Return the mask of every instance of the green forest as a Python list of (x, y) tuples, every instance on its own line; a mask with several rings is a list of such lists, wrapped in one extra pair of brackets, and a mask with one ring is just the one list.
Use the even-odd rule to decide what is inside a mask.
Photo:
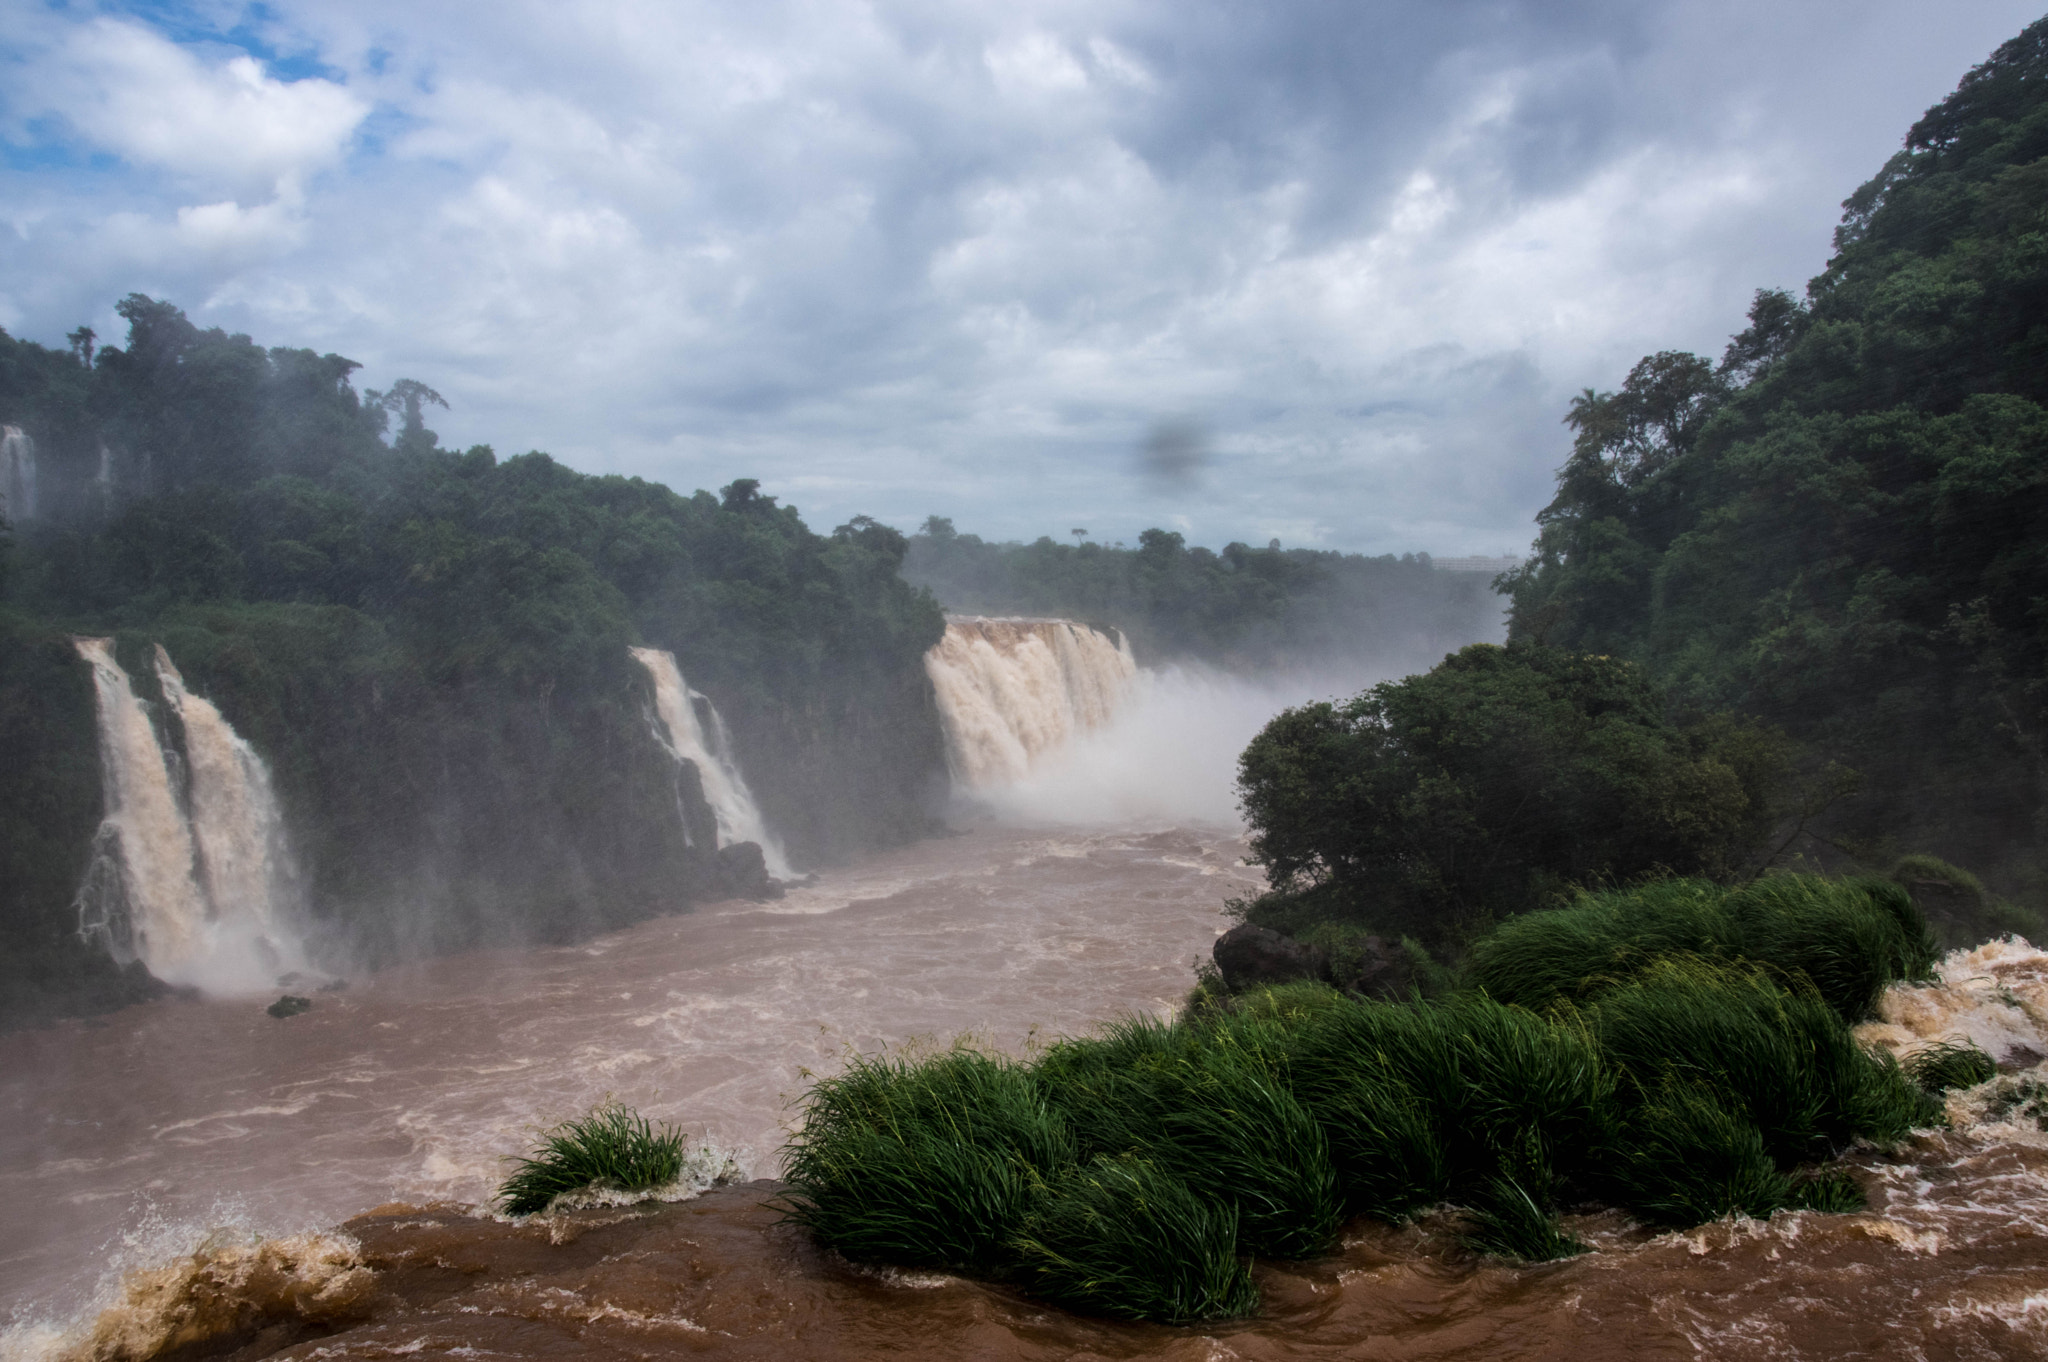
[(359, 962), (483, 942), (562, 939), (680, 906), (718, 889), (716, 861), (686, 844), (685, 817), (703, 818), (703, 801), (651, 737), (649, 684), (628, 645), (665, 647), (727, 720), (766, 815), (800, 863), (814, 864), (926, 833), (944, 795), (944, 755), (920, 657), (944, 629), (936, 603), (900, 579), (904, 536), (864, 520), (820, 536), (748, 479), (686, 497), (637, 479), (581, 476), (538, 452), (500, 460), (489, 447), (444, 450), (425, 422), (440, 396), (416, 381), (358, 394), (349, 360), (198, 328), (170, 303), (132, 295), (118, 306), (130, 329), (123, 347), (100, 347), (81, 329), (68, 352), (0, 335), (0, 416), (36, 441), (37, 513), (12, 524), (0, 593), (0, 809), (0, 996), (11, 1014), (119, 1002), (147, 984), (79, 941), (73, 900), (102, 808), (90, 678), (69, 644), (71, 635), (111, 635), (140, 689), (154, 685), (143, 659), (156, 642), (270, 762), (324, 939)]
[(1909, 130), (1903, 149), (1847, 200), (1829, 264), (1800, 297), (1764, 290), (1721, 359), (1668, 351), (1643, 358), (1614, 392), (1585, 392), (1566, 416), (1575, 439), (1529, 563), (1511, 580), (1513, 638), (1633, 660), (1681, 706), (1734, 709), (1769, 722), (1860, 772), (1861, 785), (1821, 829), (1843, 853), (1866, 861), (1925, 846), (1982, 868), (2012, 890), (2040, 898), (2048, 827), (2048, 394), (2048, 24), (2037, 23), (2006, 44)]
[(2048, 19), (2009, 41), (1909, 130), (1903, 149), (1845, 203), (1832, 260), (1801, 297), (1764, 289), (1721, 359), (1664, 351), (1640, 360), (1615, 392), (1585, 391), (1563, 418), (1574, 438), (1529, 560), (1498, 583), (1511, 599), (1509, 645), (1465, 647), (1428, 673), (1280, 715), (1243, 753), (1239, 793), (1272, 893), (1240, 907), (1250, 921), (1319, 946), (1337, 971), (1376, 932), (1452, 958), (1500, 920), (1592, 890), (1679, 873), (1738, 883), (1773, 867), (1888, 873), (1914, 889), (1951, 945), (2003, 930), (2039, 931), (2048, 896), (2048, 378)]
[(908, 581), (929, 588), (948, 609), (960, 613), (1067, 617), (1110, 625), (1129, 635), (1140, 659), (1192, 659), (1237, 670), (1265, 670), (1334, 659), (1365, 659), (1390, 670), (1426, 667), (1452, 648), (1499, 632), (1502, 611), (1485, 575), (1434, 571), (1427, 555), (1375, 556), (1230, 543), (1220, 551), (1188, 546), (1182, 534), (1154, 527), (1141, 532), (1136, 549), (1081, 539), (1071, 546), (1044, 536), (1028, 544), (991, 542), (957, 531), (949, 519), (933, 516), (911, 537), (903, 572)]

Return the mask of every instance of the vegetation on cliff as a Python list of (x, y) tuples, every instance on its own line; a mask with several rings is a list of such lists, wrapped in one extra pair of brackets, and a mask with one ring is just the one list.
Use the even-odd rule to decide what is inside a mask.
[(1981, 869), (2006, 892), (2043, 902), (2048, 814), (2048, 398), (2048, 20), (2037, 21), (2000, 49), (1909, 130), (1903, 149), (1847, 201), (1830, 263), (1800, 297), (1765, 290), (1720, 360), (1669, 351), (1642, 359), (1615, 393), (1586, 392), (1566, 417), (1576, 437), (1529, 563), (1511, 577), (1513, 637), (1636, 661), (1683, 706), (1737, 709), (1770, 722), (1864, 773), (1862, 792), (1825, 819), (1824, 833), (1839, 852), (1877, 863), (1920, 848)]
[(1044, 536), (1030, 544), (990, 542), (956, 531), (950, 520), (932, 516), (910, 540), (903, 571), (907, 580), (930, 589), (950, 611), (968, 613), (1060, 616), (1111, 625), (1127, 633), (1142, 658), (1194, 658), (1225, 666), (1264, 670), (1334, 659), (1363, 658), (1387, 668), (1422, 667), (1459, 645), (1499, 634), (1500, 607), (1483, 574), (1436, 571), (1426, 556), (1377, 556), (1232, 543), (1220, 551), (1188, 546), (1180, 533), (1154, 528), (1142, 532), (1136, 549), (1084, 541), (1069, 546)]
[(748, 479), (687, 497), (636, 479), (579, 475), (538, 452), (500, 461), (489, 447), (444, 451), (423, 419), (439, 397), (417, 382), (358, 395), (348, 361), (196, 328), (172, 305), (137, 296), (120, 305), (131, 326), (125, 348), (97, 348), (82, 334), (69, 354), (0, 335), (0, 419), (27, 429), (38, 449), (38, 515), (14, 525), (0, 617), (9, 642), (0, 661), (0, 801), (10, 833), (0, 854), (0, 1010), (35, 1010), (109, 972), (75, 941), (70, 909), (100, 809), (90, 686), (66, 636), (115, 634), (123, 662), (147, 689), (147, 645), (162, 642), (187, 677), (271, 763), (322, 933), (368, 958), (492, 939), (559, 939), (681, 905), (715, 887), (716, 865), (689, 841), (677, 808), (701, 802), (649, 734), (647, 680), (625, 651), (634, 643), (669, 649), (727, 721), (764, 812), (794, 855), (810, 863), (923, 832), (943, 776), (943, 751), (920, 658), (944, 628), (936, 604), (899, 579), (904, 537), (862, 519), (820, 536)]

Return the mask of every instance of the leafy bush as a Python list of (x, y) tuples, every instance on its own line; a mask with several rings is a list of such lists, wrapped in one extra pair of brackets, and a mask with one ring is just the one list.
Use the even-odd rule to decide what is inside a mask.
[[(1481, 921), (1547, 905), (1572, 885), (1664, 871), (1717, 874), (1743, 860), (1775, 818), (1772, 790), (1788, 759), (1761, 731), (1720, 721), (1684, 728), (1667, 719), (1664, 697), (1640, 669), (1615, 659), (1518, 644), (1467, 646), (1426, 674), (1382, 684), (1341, 705), (1320, 703), (1287, 710), (1268, 724), (1242, 753), (1238, 785), (1256, 862), (1265, 866), (1276, 892), (1250, 906), (1248, 920), (1298, 931), (1316, 920), (1352, 920), (1439, 944)], [(1306, 913), (1293, 909), (1296, 897), (1316, 901)]]
[(624, 1107), (608, 1105), (545, 1132), (533, 1157), (518, 1159), (518, 1166), (500, 1187), (499, 1200), (509, 1214), (524, 1216), (544, 1211), (558, 1196), (591, 1188), (632, 1192), (659, 1188), (675, 1182), (682, 1174), (684, 1141), (680, 1132), (667, 1125), (656, 1128), (644, 1118)]

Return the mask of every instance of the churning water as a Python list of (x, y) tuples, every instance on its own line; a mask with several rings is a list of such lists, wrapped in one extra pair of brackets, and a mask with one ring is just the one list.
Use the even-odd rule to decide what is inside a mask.
[[(1952, 1128), (1847, 1159), (1871, 1204), (1857, 1215), (1791, 1214), (1655, 1234), (1610, 1213), (1567, 1217), (1592, 1254), (1529, 1268), (1471, 1257), (1447, 1214), (1397, 1229), (1358, 1222), (1330, 1257), (1257, 1269), (1265, 1304), (1256, 1318), (1186, 1330), (1075, 1319), (983, 1282), (849, 1267), (776, 1220), (769, 1184), (720, 1185), (681, 1202), (589, 1207), (512, 1224), (477, 1209), (536, 1130), (610, 1097), (689, 1130), (704, 1150), (681, 1197), (714, 1179), (772, 1177), (801, 1091), (851, 1052), (971, 1035), (1013, 1054), (1127, 1011), (1170, 1010), (1224, 922), (1217, 907), (1260, 886), (1228, 822), (1228, 793), (1233, 753), (1291, 693), (1194, 673), (1140, 674), (1106, 634), (1036, 622), (956, 621), (933, 665), (960, 770), (983, 820), (966, 833), (884, 853), (768, 903), (713, 904), (573, 946), (473, 952), (385, 971), (280, 1022), (248, 1000), (169, 1000), (14, 1036), (0, 1063), (1, 1304), (13, 1313), (0, 1355), (124, 1357), (227, 1330), (251, 1340), (242, 1356), (620, 1358), (692, 1354), (831, 1362), (899, 1355), (998, 1359), (1537, 1358), (2048, 1358), (2048, 954), (2011, 940), (1950, 956), (1934, 984), (1893, 991), (1862, 1038), (1900, 1051), (1967, 1036), (2001, 1060), (2001, 1076), (1950, 1101)], [(719, 764), (678, 673), (660, 714), (672, 751)], [(116, 708), (143, 786), (174, 784), (159, 749), (150, 767), (147, 713)], [(143, 792), (119, 812), (175, 851), (179, 806)]]

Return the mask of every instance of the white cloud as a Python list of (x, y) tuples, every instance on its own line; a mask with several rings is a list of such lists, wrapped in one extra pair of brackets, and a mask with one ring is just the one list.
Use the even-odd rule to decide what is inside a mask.
[(15, 98), (40, 112), (59, 114), (91, 142), (140, 165), (158, 167), (210, 183), (271, 189), (336, 161), (369, 107), (344, 87), (322, 78), (287, 82), (272, 78), (247, 54), (212, 63), (142, 24), (103, 17), (73, 27), (31, 71), (31, 78)]
[[(1297, 537), (1353, 549), (1492, 552), (1524, 540), (1563, 451), (1563, 400), (1657, 347), (1718, 349), (1757, 285), (1796, 285), (1823, 265), (1837, 201), (1878, 166), (1914, 116), (2031, 15), (2015, 0), (1987, 0), (1931, 31), (1912, 0), (1830, 0), (1807, 7), (1680, 0), (1619, 8), (1593, 0), (1354, 7), (1181, 5), (1162, 0), (1021, 0), (975, 8), (901, 0), (580, 0), (473, 7), (277, 0), (264, 39), (343, 74), (291, 82), (224, 46), (180, 44), (144, 24), (6, 0), (25, 35), (0, 82), (0, 126), (18, 147), (37, 147), (46, 115), (133, 167), (0, 170), (0, 315), (14, 332), (50, 342), (133, 288), (180, 301), (202, 322), (352, 355), (370, 386), (417, 376), (455, 403), (435, 421), (447, 442), (547, 448), (579, 467), (647, 474), (689, 489), (757, 475), (825, 527), (863, 511), (908, 527), (934, 512), (984, 534), (1032, 536), (1084, 523), (1105, 541), (1184, 520), (1198, 542)], [(1199, 420), (1215, 452), (1205, 479), (1177, 490), (1145, 482), (1132, 467), (1145, 432), (1168, 417)]]

